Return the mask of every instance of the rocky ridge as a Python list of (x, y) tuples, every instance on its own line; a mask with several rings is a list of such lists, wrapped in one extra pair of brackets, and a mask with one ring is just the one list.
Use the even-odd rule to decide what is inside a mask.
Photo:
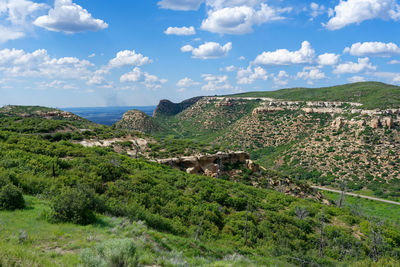
[(122, 119), (114, 125), (118, 128), (127, 129), (141, 132), (146, 133), (152, 133), (163, 130), (162, 129), (162, 128), (153, 118), (142, 112), (138, 110), (132, 110), (128, 111), (124, 114)]
[(180, 103), (174, 103), (168, 100), (161, 100), (160, 102), (154, 111), (153, 116), (153, 117), (162, 116), (172, 116), (177, 114), (188, 108), (193, 105), (198, 101), (202, 99), (202, 97), (193, 97), (195, 98), (188, 99)]
[(287, 178), (279, 178), (271, 176), (264, 172), (266, 169), (250, 160), (250, 156), (247, 152), (238, 151), (236, 152), (219, 152), (215, 154), (210, 154), (175, 158), (159, 159), (155, 162), (165, 165), (184, 171), (190, 174), (198, 174), (218, 178), (229, 177), (230, 180), (239, 181), (246, 173), (250, 173), (249, 180), (250, 184), (256, 187), (263, 187), (276, 190), (286, 194), (301, 198), (309, 198), (324, 202), (325, 204), (329, 204), (322, 194), (303, 183), (297, 183)]

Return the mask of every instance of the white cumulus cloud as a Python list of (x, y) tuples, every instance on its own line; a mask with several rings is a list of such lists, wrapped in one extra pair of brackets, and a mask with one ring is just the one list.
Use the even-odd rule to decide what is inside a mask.
[(202, 77), (206, 83), (206, 84), (202, 86), (202, 90), (207, 91), (224, 90), (233, 89), (232, 85), (230, 84), (229, 79), (227, 75), (220, 76), (209, 74), (203, 74)]
[(156, 89), (161, 88), (163, 84), (167, 82), (167, 80), (163, 79), (161, 79), (158, 77), (142, 71), (139, 67), (135, 67), (133, 70), (127, 73), (122, 75), (120, 78), (120, 82), (125, 83), (129, 82), (130, 83), (138, 83), (138, 82), (143, 85), (147, 88), (152, 89)]
[(302, 72), (298, 72), (296, 77), (299, 79), (310, 80), (316, 80), (325, 79), (326, 77), (325, 73), (323, 73), (320, 69), (313, 67), (309, 68), (303, 68), (303, 70)]
[(111, 59), (108, 64), (110, 68), (117, 68), (125, 66), (142, 66), (147, 64), (152, 63), (152, 60), (147, 57), (142, 55), (143, 54), (138, 53), (137, 54), (135, 50), (125, 50), (117, 53), (115, 58)]
[(281, 20), (285, 18), (280, 14), (291, 11), (291, 8), (277, 9), (271, 7), (266, 4), (262, 3), (259, 9), (246, 5), (230, 7), (226, 7), (221, 9), (213, 9), (208, 12), (208, 17), (202, 22), (201, 29), (215, 33), (228, 34), (245, 34), (253, 31), (253, 25), (260, 25), (267, 22)]
[(86, 60), (81, 60), (75, 57), (52, 58), (45, 49), (36, 50), (30, 53), (23, 50), (11, 49), (0, 50), (0, 72), (2, 72), (9, 77), (26, 77), (60, 79), (69, 79), (86, 80), (92, 76), (92, 72), (89, 68), (93, 66), (93, 64)]
[(54, 8), (49, 10), (48, 15), (41, 16), (37, 18), (34, 22), (36, 26), (44, 28), (50, 31), (70, 33), (73, 33), (89, 31), (97, 31), (102, 30), (108, 27), (108, 24), (102, 20), (93, 18), (91, 14), (85, 9), (69, 0), (55, 0)]
[(13, 29), (5, 27), (4, 27), (0, 25), (0, 43), (4, 43), (10, 40), (15, 40), (21, 38), (25, 36), (25, 33), (22, 31), (20, 31)]
[(275, 86), (276, 87), (285, 86), (287, 85), (289, 81), (288, 80), (289, 76), (286, 71), (282, 70), (277, 74), (271, 74), (271, 76), (273, 79)]
[(400, 47), (393, 43), (373, 42), (367, 42), (361, 43), (359, 42), (354, 44), (350, 47), (346, 47), (344, 51), (345, 53), (349, 53), (354, 56), (378, 56), (387, 57), (400, 54)]
[(375, 71), (377, 66), (373, 66), (368, 57), (364, 57), (366, 58), (359, 58), (357, 63), (353, 62), (348, 62), (341, 64), (337, 65), (333, 72), (333, 73), (338, 74), (355, 73), (359, 73), (363, 71)]
[(168, 35), (175, 35), (186, 36), (195, 35), (196, 33), (195, 28), (192, 26), (188, 27), (168, 27), (165, 31), (164, 33)]
[(340, 56), (336, 54), (332, 53), (324, 53), (326, 54), (319, 55), (317, 59), (317, 63), (321, 66), (330, 66), (335, 65), (339, 62)]
[(40, 3), (36, 3), (31, 1), (25, 0), (0, 0), (0, 17), (2, 17), (2, 20), (0, 20), (0, 43), (6, 42), (10, 40), (15, 40), (23, 37), (27, 34), (24, 33), (32, 28), (32, 22), (37, 16), (39, 12), (44, 11), (49, 8), (46, 4)]
[(264, 52), (256, 57), (254, 63), (261, 65), (288, 65), (301, 64), (312, 63), (315, 57), (315, 50), (311, 46), (311, 44), (307, 41), (303, 41), (301, 48), (297, 51), (290, 51), (286, 49), (279, 49), (275, 51), (271, 52)]
[(197, 82), (196, 82), (191, 79), (187, 77), (184, 78), (178, 81), (176, 85), (179, 87), (184, 88), (186, 88), (198, 85), (201, 83)]
[(253, 70), (250, 65), (247, 69), (245, 69), (241, 68), (237, 73), (237, 83), (240, 84), (252, 84), (257, 80), (268, 80), (268, 74), (266, 70), (261, 67), (255, 67)]
[(191, 52), (193, 57), (195, 58), (204, 59), (214, 59), (223, 57), (228, 55), (228, 54), (232, 48), (232, 43), (230, 42), (228, 43), (223, 46), (218, 43), (214, 42), (207, 42), (197, 47), (199, 48), (193, 48), (192, 46), (188, 45), (182, 47), (181, 50), (183, 52)]
[(320, 5), (314, 2), (313, 1), (310, 5), (310, 12), (311, 20), (312, 20), (322, 14), (325, 13), (325, 7), (324, 5)]
[(324, 25), (327, 29), (332, 30), (337, 30), (347, 26), (351, 24), (359, 24), (364, 21), (378, 18), (385, 20), (391, 19), (396, 21), (400, 19), (400, 5), (394, 0), (346, 0), (348, 1), (341, 0), (339, 4), (334, 8), (333, 17)]

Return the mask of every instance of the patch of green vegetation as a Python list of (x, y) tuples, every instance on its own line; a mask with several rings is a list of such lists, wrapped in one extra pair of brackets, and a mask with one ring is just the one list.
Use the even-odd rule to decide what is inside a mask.
[[(348, 209), (353, 210), (353, 212), (361, 215), (373, 217), (381, 220), (385, 220), (390, 221), (400, 226), (400, 206), (392, 204), (381, 202), (371, 200), (357, 197), (349, 196), (345, 196), (345, 205)], [(331, 192), (325, 192), (324, 190), (323, 194), (329, 199), (336, 203), (340, 196), (340, 194)]]
[(393, 85), (386, 84), (378, 82), (362, 82), (322, 88), (300, 88), (284, 89), (275, 91), (253, 92), (231, 95), (228, 97), (268, 97), (287, 100), (300, 101), (329, 101), (352, 102), (357, 102), (363, 104), (362, 108), (367, 109), (372, 109), (379, 108), (383, 109), (388, 108), (398, 108), (400, 105), (400, 87)]

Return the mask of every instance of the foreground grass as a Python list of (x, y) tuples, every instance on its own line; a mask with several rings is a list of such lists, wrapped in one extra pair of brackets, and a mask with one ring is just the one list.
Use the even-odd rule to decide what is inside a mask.
[[(345, 198), (345, 206), (346, 206), (358, 213), (366, 216), (378, 218), (381, 220), (386, 220), (396, 224), (400, 226), (400, 206), (382, 202), (366, 199), (361, 198), (357, 197), (347, 196)], [(323, 193), (327, 198), (336, 202), (339, 198), (341, 194), (330, 192), (323, 191)]]
[(126, 219), (104, 216), (99, 216), (97, 223), (85, 227), (67, 223), (53, 224), (48, 222), (46, 217), (50, 210), (48, 202), (31, 196), (24, 196), (27, 203), (27, 209), (12, 212), (8, 211), (0, 211), (0, 266), (77, 266), (82, 265), (80, 254), (82, 249), (94, 247), (95, 245), (110, 239), (132, 238), (137, 246), (138, 261), (140, 266), (152, 265), (161, 266), (290, 266), (290, 264), (271, 258), (264, 257), (250, 258), (238, 254), (234, 251), (227, 248), (222, 244), (216, 244), (206, 245), (196, 241), (159, 232), (148, 229), (142, 222), (130, 222)]

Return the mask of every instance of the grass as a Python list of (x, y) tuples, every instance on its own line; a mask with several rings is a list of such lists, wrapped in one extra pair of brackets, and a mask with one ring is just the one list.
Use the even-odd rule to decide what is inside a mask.
[[(366, 199), (361, 198), (357, 197), (347, 196), (345, 198), (345, 205), (350, 208), (366, 216), (377, 218), (381, 220), (385, 220), (400, 225), (400, 206), (392, 204)], [(323, 194), (329, 199), (334, 201), (338, 200), (340, 195), (337, 193), (323, 191)]]
[(398, 86), (386, 84), (378, 82), (361, 82), (359, 83), (355, 83), (329, 87), (319, 88), (299, 88), (285, 89), (274, 91), (249, 92), (240, 94), (230, 95), (230, 97), (268, 97), (280, 99), (299, 101), (330, 101), (353, 102), (358, 102), (363, 104), (363, 108), (367, 109), (400, 107), (400, 87)]
[(25, 210), (9, 211), (0, 211), (0, 266), (81, 266), (80, 252), (86, 248), (92, 248), (96, 245), (107, 240), (116, 239), (132, 238), (136, 242), (138, 259), (140, 266), (153, 265), (168, 266), (292, 266), (291, 264), (269, 257), (255, 257), (237, 254), (234, 250), (226, 248), (222, 243), (207, 245), (197, 241), (151, 230), (141, 222), (130, 222), (125, 218), (117, 218), (98, 215), (99, 220), (94, 225), (81, 226), (68, 223), (52, 224), (45, 219), (50, 209), (48, 202), (32, 196), (24, 196), (28, 206)]

